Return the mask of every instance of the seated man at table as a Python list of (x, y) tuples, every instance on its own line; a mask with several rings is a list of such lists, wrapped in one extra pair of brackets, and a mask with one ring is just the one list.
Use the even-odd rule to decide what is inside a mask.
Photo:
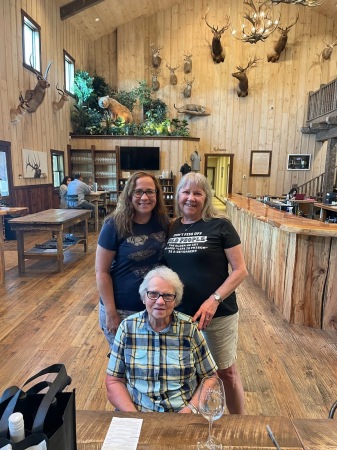
[(74, 207), (84, 209), (91, 210), (91, 217), (94, 217), (95, 211), (95, 205), (85, 200), (85, 195), (90, 194), (91, 192), (91, 187), (84, 183), (81, 174), (77, 173), (74, 178), (68, 185), (67, 195), (77, 195), (78, 199), (75, 203)]
[(217, 367), (212, 357), (202, 334), (198, 329), (197, 323), (193, 323), (191, 317), (173, 310), (181, 302), (183, 291), (183, 285), (177, 274), (167, 267), (160, 266), (150, 271), (145, 277), (139, 289), (140, 296), (147, 309), (143, 311), (132, 315), (123, 320), (118, 329), (111, 352), (106, 377), (107, 396), (111, 404), (121, 411), (135, 412), (140, 411), (174, 412), (187, 413), (197, 412), (198, 402), (198, 387), (202, 379), (207, 376), (216, 376)]

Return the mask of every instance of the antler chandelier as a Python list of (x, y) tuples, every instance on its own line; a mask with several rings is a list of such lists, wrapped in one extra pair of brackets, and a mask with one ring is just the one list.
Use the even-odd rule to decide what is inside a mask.
[(259, 0), (255, 4), (253, 0), (244, 0), (244, 5), (248, 6), (243, 16), (244, 19), (249, 22), (248, 26), (244, 22), (241, 26), (241, 36), (236, 35), (237, 31), (234, 29), (231, 34), (236, 38), (241, 40), (244, 42), (254, 44), (260, 41), (264, 41), (275, 31), (278, 26), (280, 17), (276, 20), (273, 19), (272, 5), (270, 0), (266, 0), (262, 2)]
[(282, 3), (288, 4), (301, 5), (309, 7), (313, 7), (318, 6), (323, 4), (325, 0), (272, 0), (272, 2), (277, 4)]

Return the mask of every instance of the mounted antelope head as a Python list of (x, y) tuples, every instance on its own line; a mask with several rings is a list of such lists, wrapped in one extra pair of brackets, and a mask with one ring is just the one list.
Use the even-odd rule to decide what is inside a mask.
[(169, 69), (170, 73), (170, 84), (173, 85), (177, 85), (177, 76), (175, 74), (175, 70), (179, 68), (181, 66), (173, 67), (169, 67), (166, 63), (166, 67)]
[(280, 28), (282, 27), (278, 26), (279, 32), (280, 30), (281, 35), (277, 42), (275, 43), (274, 48), (274, 53), (268, 55), (267, 57), (267, 61), (270, 62), (274, 63), (278, 61), (282, 52), (283, 52), (286, 46), (288, 37), (288, 34), (290, 30), (297, 22), (299, 18), (299, 14), (297, 12), (297, 16), (295, 20), (292, 24), (285, 28)]
[(192, 54), (191, 54), (186, 55), (185, 53), (184, 64), (184, 73), (187, 74), (192, 72), (192, 59), (191, 61)]
[(191, 97), (191, 93), (192, 85), (195, 79), (195, 77), (192, 77), (194, 78), (190, 81), (188, 81), (185, 77), (185, 81), (187, 84), (183, 92), (183, 94), (185, 98), (189, 98)]
[(254, 67), (256, 66), (256, 62), (260, 59), (256, 57), (252, 60), (250, 60), (245, 68), (243, 68), (240, 66), (235, 66), (238, 70), (238, 72), (232, 73), (232, 76), (238, 79), (239, 83), (237, 93), (238, 97), (244, 97), (248, 95), (248, 78), (246, 74), (246, 72), (250, 67)]
[(221, 41), (221, 37), (224, 32), (225, 31), (229, 28), (230, 24), (229, 20), (230, 20), (229, 16), (225, 16), (225, 24), (219, 31), (218, 27), (211, 26), (207, 21), (207, 17), (209, 10), (209, 6), (206, 11), (205, 15), (203, 18), (208, 26), (211, 30), (213, 34), (212, 45), (212, 50), (211, 52), (214, 63), (218, 64), (225, 61), (225, 52), (222, 46)]
[(26, 101), (23, 97), (22, 92), (21, 90), (20, 94), (19, 99), (20, 102), (16, 109), (12, 108), (10, 110), (10, 115), (11, 123), (18, 123), (27, 111), (29, 107), (29, 100)]
[(51, 65), (53, 61), (50, 61), (45, 72), (44, 77), (34, 68), (30, 58), (30, 64), (37, 78), (37, 84), (33, 90), (27, 90), (25, 94), (25, 100), (29, 102), (29, 106), (26, 112), (32, 113), (36, 111), (43, 101), (45, 96), (45, 90), (51, 86), (47, 80), (48, 73)]
[(337, 40), (330, 44), (329, 44), (324, 40), (322, 41), (326, 44), (326, 48), (323, 49), (321, 53), (321, 57), (323, 61), (330, 60), (333, 50), (334, 46), (336, 46), (337, 44)]
[(160, 82), (158, 81), (158, 77), (160, 73), (160, 70), (156, 71), (152, 71), (152, 84), (151, 89), (154, 91), (158, 91), (160, 87)]
[(54, 112), (59, 110), (63, 107), (65, 102), (69, 101), (68, 94), (65, 93), (65, 86), (63, 90), (58, 88), (58, 84), (57, 83), (56, 88), (61, 97), (58, 102), (55, 102), (55, 100), (52, 104)]
[(155, 44), (151, 42), (150, 45), (152, 53), (152, 66), (155, 68), (159, 68), (162, 60), (160, 56), (159, 55), (160, 49), (161, 51), (163, 47), (159, 48), (160, 47), (155, 47)]

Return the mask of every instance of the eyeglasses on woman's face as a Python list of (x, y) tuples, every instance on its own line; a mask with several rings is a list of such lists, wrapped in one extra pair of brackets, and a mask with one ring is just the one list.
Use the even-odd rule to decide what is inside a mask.
[(157, 190), (152, 189), (148, 189), (144, 191), (145, 190), (140, 189), (136, 189), (132, 191), (132, 195), (136, 198), (141, 198), (145, 193), (148, 198), (152, 198), (156, 196)]
[(161, 293), (154, 291), (147, 291), (146, 294), (149, 299), (154, 301), (159, 299), (159, 297), (162, 297), (165, 302), (172, 302), (175, 300), (176, 296), (176, 294), (165, 293)]

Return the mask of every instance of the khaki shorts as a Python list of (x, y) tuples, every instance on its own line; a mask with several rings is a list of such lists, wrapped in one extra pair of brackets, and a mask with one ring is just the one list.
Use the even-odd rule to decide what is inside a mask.
[(211, 323), (207, 328), (207, 330), (203, 330), (202, 332), (204, 336), (212, 355), (219, 369), (225, 369), (231, 367), (235, 362), (237, 358), (238, 328), (239, 313), (234, 314), (234, 315), (218, 317), (212, 319)]

